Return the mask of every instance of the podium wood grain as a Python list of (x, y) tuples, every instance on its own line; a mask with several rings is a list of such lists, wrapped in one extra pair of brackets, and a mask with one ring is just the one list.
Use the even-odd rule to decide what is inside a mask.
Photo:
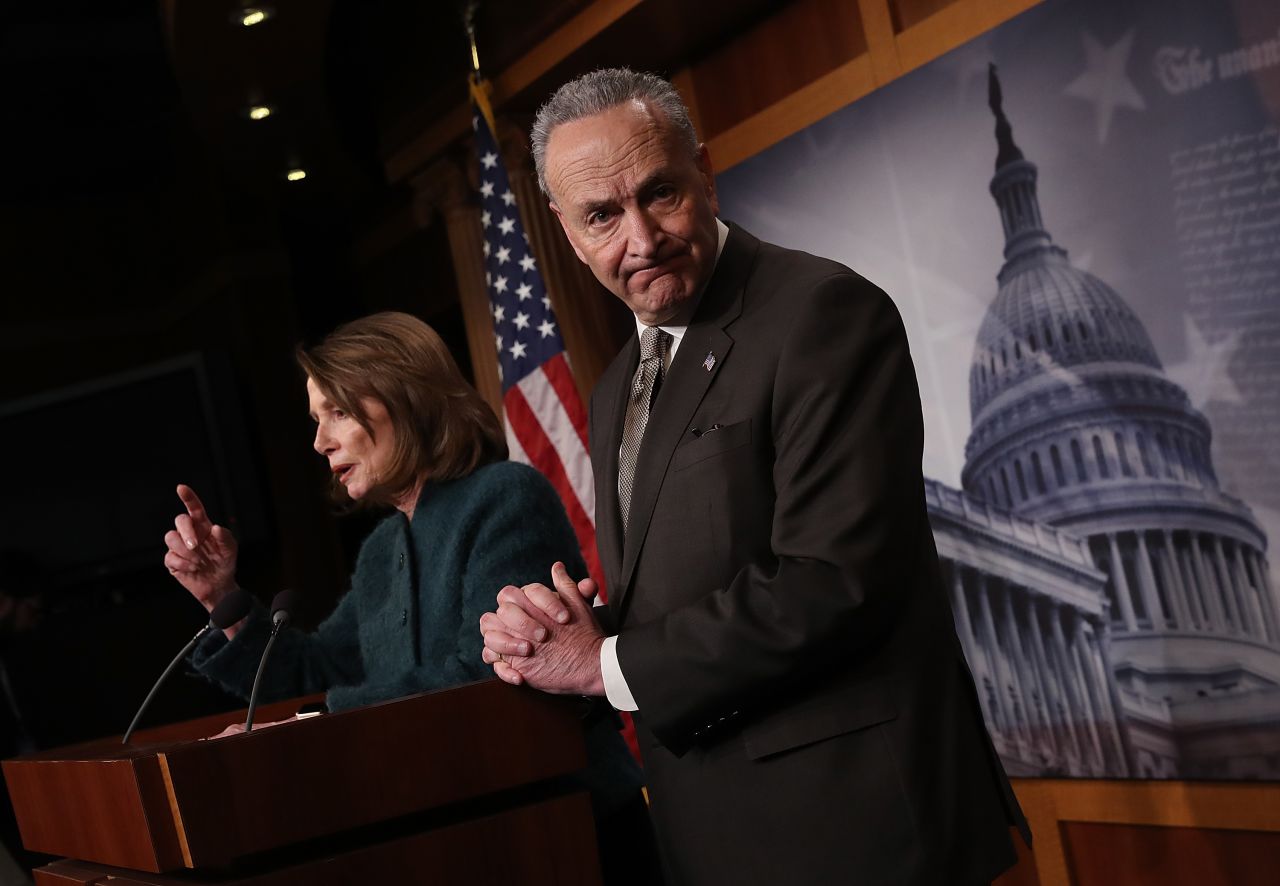
[[(141, 733), (128, 748), (106, 740), (5, 761), (3, 766), (25, 845), (30, 850), (138, 871), (161, 873), (187, 868), (223, 867), (255, 854), (415, 814), (488, 798), (579, 770), (586, 764), (581, 727), (571, 703), (491, 680), (281, 725), (212, 741), (201, 740), (244, 714), (228, 714)], [(262, 709), (258, 723), (289, 715), (299, 706), (297, 700)]]

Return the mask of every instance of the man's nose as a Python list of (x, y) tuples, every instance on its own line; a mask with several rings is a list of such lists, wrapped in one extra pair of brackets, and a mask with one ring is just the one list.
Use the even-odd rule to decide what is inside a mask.
[(645, 258), (651, 258), (657, 255), (663, 239), (662, 229), (657, 219), (642, 209), (636, 208), (628, 211), (624, 217), (628, 230), (628, 251), (633, 255)]

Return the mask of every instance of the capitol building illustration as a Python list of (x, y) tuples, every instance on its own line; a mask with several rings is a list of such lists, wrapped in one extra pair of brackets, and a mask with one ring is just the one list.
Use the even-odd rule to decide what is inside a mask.
[(1093, 275), (1072, 266), (1043, 225), (1037, 194), (1037, 167), (1016, 147), (993, 66), (989, 84), (998, 151), (991, 187), (1006, 237), (998, 293), (980, 326), (969, 375), (972, 429), (966, 445), (961, 491), (931, 480), (926, 489), (929, 514), (951, 592), (958, 633), (974, 675), (987, 724), (1010, 775), (1280, 779), (1280, 610), (1266, 559), (1267, 536), (1245, 503), (1223, 492), (1214, 473), (1210, 424), (1166, 373), (1141, 320), (1115, 290)]

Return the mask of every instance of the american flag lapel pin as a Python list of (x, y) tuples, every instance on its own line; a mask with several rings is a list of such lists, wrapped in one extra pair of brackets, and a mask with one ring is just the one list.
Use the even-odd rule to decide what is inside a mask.
[(708, 372), (711, 372), (716, 362), (716, 358), (713, 352), (709, 351), (706, 356), (702, 364), (703, 368)]

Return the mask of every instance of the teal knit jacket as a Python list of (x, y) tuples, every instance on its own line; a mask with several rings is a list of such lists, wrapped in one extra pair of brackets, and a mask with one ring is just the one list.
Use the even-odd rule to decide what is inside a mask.
[[(289, 628), (282, 629), (263, 678), (262, 699), (272, 701), (325, 690), (329, 709), (335, 711), (491, 677), (492, 669), (481, 660), (482, 639), (478, 623), (481, 613), (494, 610), (496, 593), (507, 584), (550, 583), (550, 564), (561, 559), (575, 578), (587, 576), (576, 538), (555, 491), (538, 471), (513, 461), (488, 464), (462, 479), (425, 485), (411, 521), (397, 511), (379, 523), (361, 547), (349, 589), (330, 616), (312, 634)], [(217, 630), (199, 644), (191, 659), (197, 670), (232, 693), (246, 698), (271, 627), (264, 607), (256, 605), (241, 630), (229, 641)]]

